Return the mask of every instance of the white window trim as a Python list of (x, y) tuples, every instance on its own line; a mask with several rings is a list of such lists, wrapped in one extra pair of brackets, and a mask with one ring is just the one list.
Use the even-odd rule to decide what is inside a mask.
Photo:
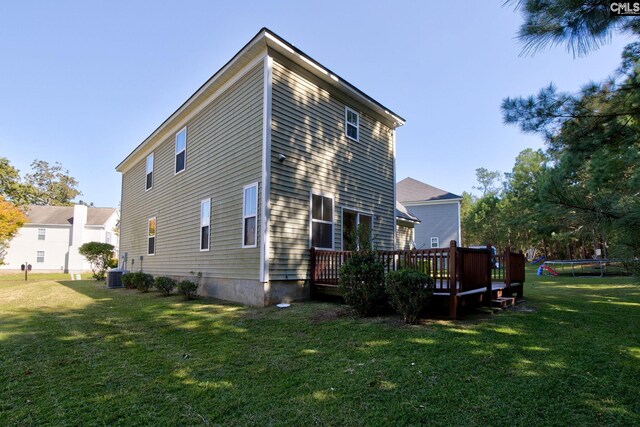
[[(155, 179), (154, 168), (155, 159), (154, 152), (152, 152), (146, 157), (145, 164), (145, 168), (146, 172), (145, 177), (145, 192), (150, 190), (153, 188)], [(151, 186), (147, 188), (147, 178), (149, 174), (150, 172), (152, 175), (151, 182)], [(151, 171), (148, 170), (148, 160), (151, 156)]]
[[(359, 128), (360, 122), (360, 113), (347, 106), (345, 106), (344, 120), (345, 120), (344, 124), (345, 128), (345, 136), (348, 138), (357, 142), (359, 141), (360, 132)], [(357, 138), (354, 138), (348, 135), (348, 125), (350, 124), (356, 127), (357, 133)], [(357, 116), (357, 125), (354, 125), (348, 121), (348, 115), (349, 111)]]
[[(200, 217), (199, 224), (200, 230), (199, 237), (199, 242), (200, 252), (210, 252), (211, 240), (211, 198), (206, 199), (201, 200), (200, 205)], [(207, 244), (207, 248), (205, 249), (202, 248), (202, 231), (204, 226), (202, 222), (202, 207), (205, 203), (209, 203), (209, 215), (208, 217), (209, 221), (206, 225), (209, 229), (209, 238)]]
[[(439, 246), (439, 237), (431, 237), (430, 240), (430, 248), (438, 248)], [(435, 240), (436, 246), (434, 246), (434, 238)]]
[[(243, 187), (242, 221), (242, 233), (241, 240), (242, 248), (256, 248), (258, 242), (257, 237), (258, 221), (257, 223), (258, 213), (258, 182), (253, 183)], [(255, 217), (256, 224), (254, 232), (254, 239), (255, 245), (245, 245), (244, 237), (245, 235), (245, 219)], [(245, 198), (247, 189), (252, 188), (250, 187), (255, 187), (255, 201), (256, 211), (254, 215), (245, 215), (244, 209), (246, 202)]]
[[(155, 217), (149, 217), (147, 223), (147, 239), (146, 243), (147, 249), (146, 247), (147, 256), (153, 256), (156, 254), (157, 250), (157, 216), (153, 216)], [(155, 227), (154, 244), (154, 251), (153, 253), (149, 253), (149, 240), (152, 236), (149, 235), (149, 225), (152, 220), (155, 220)]]
[[(175, 133), (174, 140), (174, 176), (180, 174), (186, 170), (187, 162), (187, 156), (186, 152), (187, 144), (187, 125)], [(179, 152), (177, 150), (177, 139), (179, 134), (183, 132), (184, 130), (185, 136), (185, 148)], [(185, 155), (184, 156), (184, 166), (182, 170), (176, 172), (177, 158), (178, 154), (182, 153), (184, 151)]]
[[(318, 247), (315, 249), (328, 250), (333, 250), (335, 246), (335, 199), (333, 194), (330, 194), (312, 190), (309, 195), (309, 248), (314, 247), (312, 246), (313, 240), (313, 223), (317, 222), (325, 224), (332, 224), (331, 243), (331, 248)], [(332, 221), (317, 220), (313, 219), (313, 195), (330, 198), (332, 202)]]
[(374, 221), (375, 217), (374, 212), (362, 211), (348, 207), (341, 207), (341, 220), (342, 218), (341, 226), (342, 246), (342, 250), (346, 250), (344, 240), (344, 215), (345, 211), (356, 214), (356, 226), (360, 225), (360, 215), (368, 216), (371, 217), (371, 226), (370, 235), (371, 233), (370, 240), (373, 246), (374, 232)]
[[(44, 263), (45, 261), (45, 255), (46, 255), (45, 251), (36, 251), (36, 263)], [(38, 261), (39, 255), (39, 253), (42, 253), (42, 261)]]
[[(46, 228), (40, 228), (38, 229), (37, 240), (41, 241), (45, 241), (46, 239)], [(41, 239), (40, 237), (42, 234), (43, 238)], [(43, 231), (42, 232), (42, 233), (39, 232)]]

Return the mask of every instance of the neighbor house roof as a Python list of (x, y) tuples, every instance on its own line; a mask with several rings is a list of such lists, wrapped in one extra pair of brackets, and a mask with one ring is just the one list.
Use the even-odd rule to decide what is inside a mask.
[(397, 182), (396, 189), (396, 200), (402, 203), (409, 202), (426, 202), (456, 200), (462, 200), (461, 196), (454, 194), (419, 181), (409, 177)]
[[(74, 206), (48, 206), (28, 205), (27, 215), (29, 219), (28, 224), (35, 225), (68, 225), (73, 224)], [(113, 208), (103, 208), (89, 207), (87, 210), (87, 221), (86, 225), (104, 225), (117, 209)]]
[(418, 218), (413, 214), (403, 205), (400, 202), (396, 201), (396, 218), (412, 222), (420, 223), (421, 222), (419, 218)]
[(168, 137), (175, 130), (184, 125), (190, 115), (208, 103), (208, 99), (217, 92), (224, 89), (224, 85), (232, 79), (241, 69), (262, 56), (269, 49), (278, 53), (319, 78), (329, 85), (348, 95), (380, 116), (393, 128), (401, 126), (405, 123), (404, 119), (357, 88), (267, 28), (262, 28), (241, 50), (208, 80), (150, 135), (115, 168), (119, 171), (124, 172), (149, 152), (156, 145)]
[(116, 210), (116, 208), (107, 208), (93, 207), (89, 207), (88, 212), (87, 225), (103, 225), (106, 223)]

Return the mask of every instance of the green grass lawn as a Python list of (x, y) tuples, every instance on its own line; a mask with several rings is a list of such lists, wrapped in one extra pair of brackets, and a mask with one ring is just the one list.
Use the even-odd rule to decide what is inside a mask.
[(0, 425), (389, 425), (640, 425), (640, 288), (629, 278), (553, 278), (530, 276), (525, 291), (527, 303), (495, 315), (474, 315), (460, 321), (431, 320), (417, 326), (404, 326), (398, 317), (356, 319), (341, 305), (325, 303), (299, 303), (287, 309), (246, 307), (207, 300), (184, 302), (177, 297), (161, 298), (158, 293), (142, 294), (125, 290), (109, 290), (94, 281), (14, 280), (0, 279)]

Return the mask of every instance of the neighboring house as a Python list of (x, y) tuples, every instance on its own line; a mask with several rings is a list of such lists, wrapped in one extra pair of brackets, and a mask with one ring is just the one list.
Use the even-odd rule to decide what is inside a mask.
[(117, 229), (119, 217), (119, 211), (115, 208), (98, 208), (81, 205), (69, 206), (42, 206), (30, 205), (27, 211), (28, 221), (11, 241), (4, 255), (4, 265), (0, 265), (0, 270), (20, 270), (22, 264), (30, 263), (34, 272), (65, 272), (77, 273), (90, 270), (90, 266), (83, 257), (79, 254), (78, 249), (82, 244), (93, 241), (110, 243), (118, 249), (118, 238)]
[(404, 206), (400, 202), (396, 201), (396, 250), (406, 250), (415, 249), (415, 226), (421, 222), (419, 219)]
[(254, 305), (265, 305), (309, 297), (309, 247), (344, 249), (351, 231), (358, 223), (370, 228), (376, 248), (392, 250), (395, 237), (395, 130), (404, 120), (269, 30), (263, 29), (117, 166), (122, 175), (121, 259), (126, 269), (179, 278), (191, 278), (194, 271), (203, 273), (201, 294)]
[(419, 219), (420, 223), (415, 224), (415, 248), (420, 249), (443, 247), (448, 247), (451, 240), (455, 240), (458, 246), (462, 246), (461, 236), (460, 209), (462, 197), (419, 181), (409, 177), (397, 183), (396, 188), (396, 198), (405, 208), (410, 209), (411, 213)]

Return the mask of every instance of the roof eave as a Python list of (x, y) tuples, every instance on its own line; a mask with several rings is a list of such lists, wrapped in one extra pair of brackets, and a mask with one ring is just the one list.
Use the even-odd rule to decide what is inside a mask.
[(120, 163), (116, 167), (116, 171), (123, 172), (125, 164), (129, 162), (133, 157), (145, 148), (147, 144), (151, 141), (187, 108), (191, 104), (197, 100), (206, 90), (210, 86), (219, 78), (232, 67), (235, 62), (249, 51), (253, 47), (264, 40), (266, 48), (266, 40), (264, 36), (266, 32), (267, 28), (262, 28), (254, 37), (221, 68), (203, 84), (173, 113), (166, 119)]
[(270, 30), (264, 27), (237, 53), (193, 94), (173, 113), (165, 120), (122, 161), (116, 166), (116, 170), (121, 173), (129, 168), (125, 167), (140, 153), (167, 127), (171, 125), (192, 103), (197, 101), (207, 89), (231, 68), (242, 56), (247, 55), (252, 48), (261, 43), (268, 47), (273, 49), (292, 59), (298, 64), (312, 72), (338, 89), (352, 97), (377, 113), (389, 119), (396, 128), (405, 124), (406, 120), (393, 112), (340, 77)]
[(363, 92), (353, 85), (329, 69), (319, 63), (299, 49), (292, 45), (272, 31), (265, 28), (265, 36), (268, 41), (268, 46), (291, 59), (299, 65), (318, 76), (328, 83), (349, 95), (379, 114), (388, 118), (394, 123), (394, 127), (399, 127), (405, 124), (406, 120)]
[(462, 198), (452, 198), (448, 199), (442, 199), (428, 200), (406, 201), (402, 201), (401, 203), (406, 206), (415, 206), (429, 204), (440, 204), (447, 203), (458, 202), (462, 201)]
[(421, 223), (421, 221), (419, 220), (414, 220), (399, 216), (396, 216), (396, 219), (399, 220), (412, 223), (415, 224)]

